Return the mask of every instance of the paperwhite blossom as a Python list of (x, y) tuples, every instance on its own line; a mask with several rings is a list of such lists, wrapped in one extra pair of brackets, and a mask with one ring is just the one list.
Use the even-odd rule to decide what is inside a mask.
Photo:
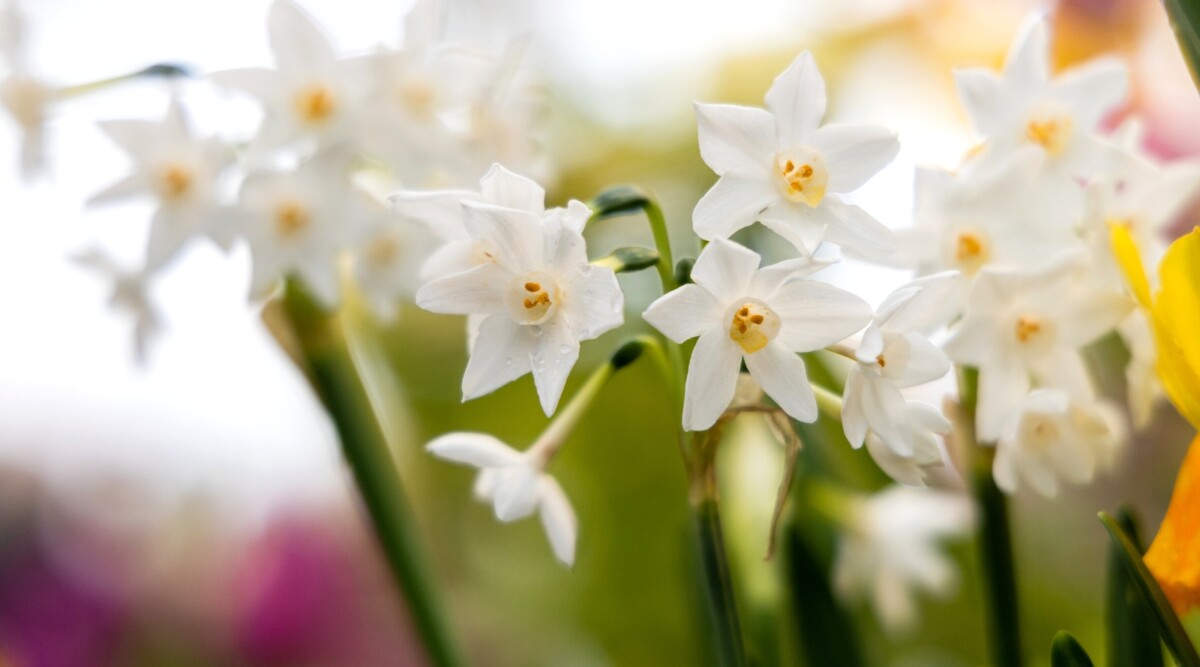
[(901, 487), (893, 487), (850, 505), (848, 521), (836, 551), (832, 574), (835, 591), (846, 603), (868, 598), (883, 627), (894, 634), (911, 630), (917, 619), (916, 592), (920, 590), (936, 596), (947, 596), (957, 585), (958, 573), (952, 560), (940, 552), (940, 541), (966, 537), (973, 528), (975, 518), (971, 502), (964, 496), (947, 492)]
[(162, 121), (122, 120), (101, 122), (100, 127), (134, 161), (133, 172), (92, 197), (89, 202), (93, 204), (143, 196), (150, 196), (159, 203), (152, 220), (147, 253), (148, 266), (162, 266), (193, 238), (204, 234), (225, 245), (227, 241), (216, 227), (221, 215), (216, 195), (217, 178), (232, 156), (218, 140), (197, 138), (193, 134), (179, 100), (173, 99)]
[(897, 155), (899, 146), (895, 133), (877, 126), (836, 124), (820, 126), (826, 107), (825, 85), (811, 55), (805, 51), (775, 81), (765, 97), (766, 109), (696, 103), (701, 157), (721, 178), (697, 204), (694, 213), (694, 231), (704, 239), (726, 238), (757, 220), (786, 239), (807, 256), (824, 240), (840, 245), (847, 253), (870, 259), (881, 259), (893, 250), (893, 233), (858, 206), (844, 203), (838, 195), (856, 190)]
[(979, 368), (977, 435), (981, 442), (993, 442), (1000, 436), (1002, 425), (1017, 409), (1036, 381), (1039, 386), (1060, 387), (1077, 400), (1090, 400), (1093, 394), (1091, 381), (1078, 350), (1112, 329), (1133, 307), (1128, 298), (1092, 280), (1087, 258), (1080, 253), (1069, 253), (1034, 271), (982, 270), (973, 283), (967, 310), (944, 348), (954, 362)]
[(413, 299), (420, 284), (420, 267), (437, 245), (436, 239), (423, 227), (363, 194), (358, 201), (362, 211), (362, 221), (356, 231), (357, 238), (352, 247), (354, 258), (354, 275), (356, 283), (377, 317), (388, 320), (396, 316), (400, 302)]
[(1111, 466), (1114, 455), (1123, 436), (1120, 415), (1104, 403), (1083, 403), (1072, 400), (1065, 391), (1056, 389), (1040, 389), (1034, 391), (1023, 400), (1017, 412), (1010, 416), (998, 441), (993, 471), (997, 486), (1010, 493), (1016, 491), (1021, 480), (1043, 496), (1052, 497), (1058, 493), (1059, 479), (1076, 484), (1090, 482), (1097, 469)]
[(111, 283), (112, 289), (109, 299), (110, 307), (133, 320), (133, 337), (135, 358), (140, 363), (145, 363), (151, 342), (159, 333), (162, 327), (161, 317), (150, 297), (150, 288), (155, 275), (149, 267), (134, 270), (122, 266), (108, 254), (96, 248), (92, 248), (74, 257), (74, 261)]
[(908, 401), (906, 407), (907, 413), (906, 428), (913, 447), (912, 454), (903, 457), (872, 432), (865, 437), (866, 449), (880, 469), (896, 481), (907, 486), (925, 487), (929, 468), (942, 467), (945, 463), (945, 457), (937, 436), (950, 434), (952, 425), (935, 407), (915, 401)]
[(239, 231), (249, 244), (252, 258), (251, 296), (258, 297), (266, 295), (279, 279), (297, 275), (323, 306), (335, 307), (340, 297), (336, 256), (349, 242), (354, 225), (362, 220), (361, 202), (348, 183), (344, 159), (339, 155), (326, 153), (307, 161), (291, 172), (265, 171), (253, 173), (245, 179), (237, 208), (231, 212)]
[(855, 354), (857, 362), (849, 371), (844, 387), (842, 421), (847, 440), (856, 448), (862, 445), (869, 429), (898, 454), (909, 457), (914, 451), (909, 411), (901, 389), (933, 381), (949, 372), (950, 364), (944, 353), (928, 339), (928, 335), (933, 329), (946, 323), (955, 308), (954, 296), (958, 289), (958, 273), (949, 272), (917, 280), (893, 292), (881, 305), (873, 320), (866, 330)]
[(611, 269), (589, 265), (578, 221), (591, 215), (581, 203), (539, 214), (529, 211), (468, 202), (463, 204), (463, 223), (471, 240), (485, 260), (465, 271), (440, 278), (424, 285), (417, 293), (417, 304), (433, 312), (484, 316), (462, 381), (464, 401), (484, 395), (532, 371), (542, 408), (548, 416), (554, 412), (568, 375), (578, 358), (580, 341), (591, 339), (623, 323), (623, 295)]
[(480, 433), (451, 433), (439, 437), (427, 445), (427, 451), (443, 459), (480, 468), (475, 487), (475, 494), (481, 500), (492, 504), (497, 518), (504, 522), (511, 522), (528, 516), (537, 511), (555, 556), (567, 566), (573, 565), (577, 538), (577, 520), (572, 508), (560, 485), (544, 469), (547, 459), (545, 449), (536, 445), (525, 452), (517, 452), (494, 437)]
[(9, 74), (0, 85), (0, 102), (21, 131), (21, 164), (22, 176), (28, 180), (45, 168), (45, 124), (49, 106), (57, 99), (59, 91), (32, 75), (26, 56), (27, 48), (25, 44), (27, 29), (24, 16), (14, 2), (6, 2), (0, 9), (0, 53), (9, 67)]
[(759, 255), (731, 241), (716, 239), (700, 253), (691, 273), (694, 284), (685, 285), (659, 298), (644, 312), (644, 319), (676, 343), (698, 336), (687, 374), (683, 420), (684, 429), (695, 432), (711, 427), (729, 406), (734, 396), (740, 366), (744, 360), (750, 374), (783, 410), (798, 421), (811, 422), (817, 418), (817, 405), (799, 353), (815, 350), (843, 340), (870, 322), (871, 308), (858, 297), (827, 284), (801, 277), (825, 266), (807, 259), (792, 260), (759, 269)]
[(330, 146), (353, 140), (359, 128), (358, 117), (366, 91), (366, 80), (361, 69), (337, 60), (332, 45), (311, 16), (292, 0), (274, 0), (269, 8), (268, 29), (271, 47), (275, 57), (276, 69), (246, 68), (214, 73), (210, 78), (219, 85), (244, 92), (258, 99), (265, 109), (265, 117), (252, 146), (253, 152), (270, 151), (307, 139), (322, 146)]
[(1155, 405), (1164, 395), (1165, 391), (1157, 371), (1157, 350), (1148, 316), (1142, 309), (1136, 309), (1117, 325), (1117, 330), (1129, 351), (1130, 359), (1125, 370), (1126, 388), (1128, 403), (1133, 423), (1136, 428), (1143, 428), (1150, 423)]

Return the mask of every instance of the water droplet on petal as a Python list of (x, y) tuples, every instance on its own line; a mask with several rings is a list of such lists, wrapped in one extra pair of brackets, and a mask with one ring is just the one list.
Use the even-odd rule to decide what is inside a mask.
[(570, 346), (566, 344), (562, 344), (559, 348), (559, 353), (563, 355), (569, 354), (571, 350)]
[(505, 365), (510, 367), (513, 363), (513, 358), (511, 357), (506, 357), (504, 361)]
[(535, 336), (540, 336), (542, 333), (542, 327), (538, 325), (533, 325), (529, 327), (530, 333)]

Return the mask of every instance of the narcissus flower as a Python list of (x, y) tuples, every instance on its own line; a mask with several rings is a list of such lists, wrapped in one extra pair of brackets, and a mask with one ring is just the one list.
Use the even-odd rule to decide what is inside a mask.
[(437, 240), (422, 226), (397, 214), (388, 207), (363, 193), (356, 193), (357, 204), (361, 211), (361, 224), (355, 226), (355, 238), (351, 243), (354, 260), (354, 276), (356, 284), (377, 317), (388, 321), (396, 316), (401, 301), (412, 299), (420, 285), (419, 269), (422, 263), (437, 247)]
[(824, 240), (840, 245), (847, 253), (870, 259), (881, 259), (894, 249), (891, 231), (858, 206), (847, 204), (837, 195), (855, 191), (896, 156), (900, 147), (895, 134), (885, 128), (865, 125), (821, 125), (826, 105), (825, 84), (809, 52), (802, 53), (775, 81), (765, 97), (766, 109), (696, 103), (701, 157), (721, 178), (695, 207), (693, 225), (697, 234), (704, 239), (726, 238), (757, 220), (786, 239), (807, 256)]
[(903, 456), (873, 433), (869, 432), (865, 438), (866, 449), (880, 469), (897, 482), (908, 486), (925, 487), (929, 469), (944, 466), (945, 458), (938, 437), (950, 434), (953, 425), (935, 407), (916, 401), (907, 401), (907, 416), (905, 427), (913, 447), (911, 454)]
[(150, 297), (150, 286), (155, 275), (150, 268), (130, 269), (121, 265), (108, 254), (96, 248), (91, 248), (74, 258), (75, 262), (95, 273), (102, 279), (112, 283), (109, 306), (133, 320), (134, 357), (140, 363), (145, 363), (151, 342), (161, 329), (161, 317)]
[(527, 211), (469, 202), (463, 204), (463, 222), (472, 244), (483, 257), (473, 268), (426, 283), (417, 293), (417, 304), (433, 312), (484, 316), (462, 382), (464, 401), (486, 394), (532, 371), (544, 413), (553, 414), (569, 373), (578, 358), (580, 341), (589, 340), (623, 323), (623, 295), (611, 269), (589, 265), (584, 240), (573, 221), (581, 204), (540, 214)]
[(31, 74), (26, 55), (26, 43), (27, 29), (24, 16), (14, 2), (9, 2), (0, 7), (0, 51), (10, 70), (9, 76), (0, 83), (0, 103), (16, 123), (21, 133), (21, 170), (23, 178), (28, 180), (37, 175), (45, 166), (45, 124), (49, 106), (60, 97), (60, 91), (42, 81)]
[(731, 241), (716, 239), (700, 253), (691, 273), (694, 284), (685, 285), (659, 298), (644, 312), (644, 319), (676, 343), (698, 336), (686, 378), (683, 426), (688, 431), (706, 430), (717, 421), (733, 400), (742, 361), (762, 388), (784, 411), (797, 420), (811, 422), (818, 416), (814, 393), (808, 382), (804, 363), (796, 353), (824, 348), (854, 333), (870, 322), (871, 308), (859, 298), (834, 286), (802, 277), (825, 266), (807, 259), (792, 260), (759, 269), (759, 255)]

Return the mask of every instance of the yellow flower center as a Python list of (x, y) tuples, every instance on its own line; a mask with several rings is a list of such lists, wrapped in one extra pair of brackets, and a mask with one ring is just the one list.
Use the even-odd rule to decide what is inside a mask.
[(747, 301), (732, 311), (730, 319), (729, 337), (736, 343), (749, 355), (765, 347), (779, 332), (781, 325), (780, 318), (766, 305), (757, 301)]
[(809, 147), (800, 147), (778, 153), (775, 160), (777, 182), (784, 197), (793, 202), (806, 204), (812, 208), (820, 204), (826, 192), (828, 177), (823, 158), (817, 150)]
[(987, 263), (990, 258), (989, 245), (984, 234), (974, 230), (962, 230), (955, 235), (953, 245), (953, 258), (956, 265), (963, 273), (969, 276), (978, 272), (981, 267)]
[(303, 122), (310, 124), (319, 124), (326, 121), (334, 115), (338, 106), (335, 94), (330, 87), (324, 84), (318, 83), (307, 86), (296, 93), (295, 104), (297, 114)]
[(553, 316), (562, 297), (556, 283), (552, 277), (542, 272), (534, 272), (517, 278), (511, 283), (508, 292), (507, 304), (511, 318), (520, 324), (533, 325), (541, 324)]
[(310, 225), (311, 215), (306, 207), (296, 201), (287, 201), (282, 203), (276, 208), (274, 221), (277, 234), (282, 238), (287, 239), (292, 238), (300, 234)]
[(193, 183), (193, 175), (190, 169), (178, 164), (169, 164), (160, 171), (158, 182), (160, 196), (165, 200), (174, 200), (182, 198), (190, 191)]
[(399, 96), (402, 105), (413, 114), (422, 117), (433, 116), (434, 104), (436, 96), (436, 89), (434, 85), (427, 77), (414, 75), (403, 78), (399, 87)]
[(378, 237), (369, 244), (364, 252), (364, 256), (369, 262), (378, 266), (385, 266), (390, 264), (399, 256), (400, 250), (400, 244), (397, 238), (393, 235), (388, 234)]
[(1024, 314), (1017, 317), (1014, 326), (1014, 335), (1019, 344), (1029, 353), (1038, 354), (1046, 351), (1053, 344), (1053, 324), (1042, 317), (1034, 314)]
[(1026, 125), (1026, 138), (1033, 143), (1040, 145), (1049, 155), (1054, 156), (1060, 155), (1066, 148), (1070, 138), (1073, 124), (1071, 117), (1064, 113), (1056, 111), (1041, 111), (1032, 116)]

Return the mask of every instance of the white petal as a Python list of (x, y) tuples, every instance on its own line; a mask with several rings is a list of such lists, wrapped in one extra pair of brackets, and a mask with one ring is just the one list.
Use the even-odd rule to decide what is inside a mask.
[(761, 268), (755, 275), (749, 289), (749, 295), (753, 297), (767, 300), (788, 280), (807, 276), (829, 267), (837, 261), (835, 260), (803, 256), (797, 258), (786, 260)]
[(951, 364), (943, 351), (918, 332), (904, 335), (907, 346), (901, 372), (893, 377), (890, 373), (888, 377), (900, 387), (909, 387), (934, 381), (946, 375), (950, 370)]
[(545, 190), (532, 180), (514, 173), (498, 164), (494, 164), (480, 182), (483, 202), (499, 206), (541, 214), (544, 210)]
[(822, 348), (842, 340), (866, 326), (872, 318), (872, 311), (869, 305), (859, 297), (823, 282), (800, 278), (784, 284), (776, 293), (768, 305), (779, 315), (783, 323), (778, 339), (787, 349), (798, 352), (806, 352)]
[(541, 326), (541, 335), (534, 337), (534, 347), (530, 354), (530, 360), (535, 383), (541, 405), (546, 415), (551, 416), (555, 411), (570, 372), (578, 359), (580, 347), (579, 341), (573, 334), (563, 318), (557, 316)]
[(733, 174), (727, 174), (722, 176), (697, 204), (693, 212), (693, 230), (703, 239), (727, 238), (737, 231), (753, 223), (768, 206), (780, 199), (777, 189), (764, 178), (757, 178)]
[(475, 242), (468, 239), (461, 241), (452, 241), (446, 243), (431, 253), (421, 267), (419, 276), (422, 281), (430, 282), (453, 275), (466, 272), (478, 266), (479, 257), (475, 251)]
[(1109, 57), (1095, 59), (1063, 73), (1054, 83), (1055, 96), (1060, 97), (1074, 113), (1074, 119), (1084, 131), (1094, 131), (1102, 120), (1126, 100), (1129, 89), (1129, 68), (1120, 60)]
[(496, 516), (501, 522), (510, 522), (529, 516), (537, 507), (540, 489), (540, 473), (530, 465), (518, 464), (497, 470), (493, 499)]
[(850, 192), (860, 187), (896, 157), (900, 147), (896, 134), (884, 127), (867, 125), (832, 124), (821, 127), (812, 136), (811, 145), (820, 152), (825, 161), (828, 172), (828, 191), (835, 193)]
[(489, 313), (502, 309), (503, 290), (511, 278), (510, 274), (495, 264), (489, 263), (477, 266), (467, 271), (435, 280), (421, 287), (416, 294), (416, 302), (420, 307), (432, 312), (451, 314)]
[(786, 149), (807, 145), (810, 135), (817, 129), (826, 111), (826, 96), (825, 85), (811, 54), (806, 51), (793, 61), (787, 69), (775, 79), (765, 98), (765, 106), (775, 118), (778, 147)]
[(801, 203), (796, 203), (781, 199), (773, 204), (760, 215), (760, 223), (789, 242), (805, 256), (811, 257), (816, 251), (821, 242), (825, 240), (827, 230), (836, 220), (823, 205), (813, 208)]
[(306, 261), (296, 267), (296, 272), (318, 302), (327, 309), (334, 310), (340, 302), (341, 295), (339, 275), (335, 261), (333, 257), (327, 257), (314, 261)]
[(98, 123), (99, 128), (115, 143), (125, 152), (136, 161), (140, 163), (150, 162), (155, 150), (160, 148), (159, 144), (160, 124), (156, 122), (147, 120), (122, 119), (103, 121)]
[(529, 355), (533, 348), (533, 341), (526, 328), (516, 323), (503, 311), (488, 316), (480, 325), (479, 334), (471, 349), (471, 353), (462, 381), (463, 401), (470, 400), (489, 393), (529, 372), (531, 368)]
[(881, 327), (889, 331), (908, 332), (926, 332), (947, 322), (958, 308), (964, 283), (962, 275), (954, 270), (928, 276), (911, 282), (888, 297), (880, 306), (877, 313)]
[[(1081, 346), (1089, 344), (1115, 328), (1118, 323), (1133, 310), (1133, 304), (1131, 300), (1120, 294), (1109, 292), (1095, 292), (1076, 299), (1065, 299), (1057, 316), (1062, 340), (1074, 346)], [(1094, 289), (1094, 286), (1081, 286), (1080, 289)]]
[(777, 343), (773, 342), (755, 353), (745, 355), (745, 363), (751, 375), (762, 387), (765, 393), (773, 399), (789, 416), (801, 422), (810, 423), (816, 421), (818, 413), (814, 392), (808, 382), (804, 362), (800, 357)]
[(446, 460), (469, 465), (479, 468), (490, 468), (514, 465), (522, 462), (522, 455), (498, 439), (488, 434), (468, 432), (453, 432), (438, 437), (426, 444), (426, 451), (438, 457)]
[(171, 212), (160, 207), (153, 219), (148, 238), (146, 260), (148, 266), (160, 267), (166, 264), (186, 243), (193, 235), (197, 226), (194, 221), (195, 212), (189, 211)]
[(281, 83), (275, 71), (263, 68), (242, 68), (217, 72), (210, 75), (209, 79), (219, 86), (244, 92), (263, 101), (273, 101), (275, 97), (279, 95)]
[(694, 283), (704, 288), (720, 302), (725, 304), (747, 295), (752, 280), (761, 258), (754, 252), (734, 242), (723, 239), (714, 239), (700, 254), (691, 271), (691, 277)]
[(273, 0), (268, 17), (268, 26), (271, 45), (279, 68), (291, 71), (325, 73), (331, 68), (334, 60), (333, 50), (328, 40), (322, 35), (313, 18), (292, 0)]
[(1010, 49), (1004, 67), (1005, 84), (1010, 87), (1008, 94), (1021, 98), (1033, 96), (1049, 79), (1049, 50), (1048, 21), (1045, 16), (1037, 15), (1027, 20), (1020, 29)]
[(481, 195), (465, 190), (451, 190), (429, 192), (403, 191), (392, 194), (389, 198), (396, 212), (421, 224), (437, 237), (447, 241), (455, 241), (469, 238), (463, 225), (463, 213), (462, 202), (467, 201), (478, 201)]
[(592, 215), (591, 209), (585, 204), (577, 200), (570, 200), (565, 208), (555, 209), (558, 214), (557, 218), (562, 225), (567, 229), (575, 233), (582, 234), (586, 226)]
[(463, 223), (470, 237), (486, 246), (493, 254), (496, 261), (509, 270), (519, 274), (542, 268), (543, 257), (544, 231), (538, 218), (528, 212), (469, 202), (463, 202)]
[(561, 486), (551, 476), (543, 475), (541, 479), (540, 501), (539, 505), (541, 522), (556, 558), (569, 567), (573, 565), (575, 556), (578, 527), (576, 516)]
[(571, 329), (578, 340), (590, 340), (624, 323), (624, 295), (613, 271), (605, 267), (588, 266), (570, 284), (571, 292), (563, 312)]
[(979, 370), (979, 380), (977, 415), (977, 439), (984, 443), (994, 442), (1000, 435), (1005, 421), (1016, 413), (1030, 389), (1029, 375), (1020, 363), (995, 364)]
[(826, 211), (835, 218), (835, 222), (830, 223), (825, 234), (825, 240), (837, 244), (849, 255), (869, 261), (879, 261), (885, 259), (895, 250), (896, 244), (893, 232), (859, 206), (846, 204), (836, 197), (826, 197), (818, 208)]
[(153, 195), (151, 178), (146, 173), (138, 171), (123, 178), (90, 197), (87, 202), (88, 206), (103, 204), (141, 195)]
[(861, 370), (856, 365), (848, 373), (843, 394), (842, 422), (844, 433), (849, 443), (856, 449), (862, 446), (869, 427), (863, 403), (864, 381), (864, 376)]
[(678, 343), (700, 335), (710, 329), (720, 327), (725, 305), (717, 300), (705, 289), (699, 285), (687, 284), (662, 296), (652, 303), (643, 314), (644, 319), (671, 340)]
[(713, 330), (700, 335), (689, 365), (685, 389), (685, 401), (683, 413), (683, 428), (688, 431), (702, 431), (712, 426), (729, 406), (734, 396), (742, 357), (740, 348), (722, 330)]
[(882, 378), (869, 378), (864, 381), (863, 407), (872, 430), (889, 447), (902, 456), (911, 456), (913, 452), (912, 436), (907, 403), (898, 388), (892, 383)]
[(953, 72), (960, 100), (964, 108), (979, 133), (987, 135), (994, 133), (1000, 123), (998, 111), (1001, 109), (999, 80), (993, 71), (981, 68), (970, 68), (966, 69), (957, 69)]
[(761, 176), (765, 178), (776, 149), (775, 142), (775, 120), (766, 110), (732, 105), (695, 103), (695, 109), (698, 127), (700, 153), (704, 161), (717, 174), (735, 173), (754, 177)]

